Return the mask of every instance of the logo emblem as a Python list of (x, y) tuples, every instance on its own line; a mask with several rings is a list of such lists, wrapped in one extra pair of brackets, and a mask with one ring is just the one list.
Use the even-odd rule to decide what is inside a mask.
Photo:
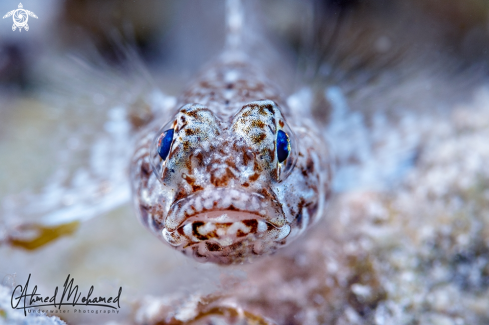
[(33, 12), (23, 9), (23, 5), (19, 2), (18, 9), (10, 11), (5, 16), (4, 14), (3, 19), (7, 18), (8, 17), (13, 16), (13, 21), (12, 30), (14, 31), (18, 28), (20, 33), (23, 27), (27, 32), (29, 29), (29, 27), (27, 23), (28, 21), (28, 16), (30, 16), (37, 19), (38, 18)]

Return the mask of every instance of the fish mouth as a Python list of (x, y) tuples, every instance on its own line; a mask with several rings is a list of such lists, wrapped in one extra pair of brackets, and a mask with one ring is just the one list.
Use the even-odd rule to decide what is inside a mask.
[(261, 255), (266, 252), (289, 235), (291, 229), (287, 222), (284, 214), (280, 205), (276, 200), (267, 198), (260, 194), (234, 189), (213, 188), (213, 189), (201, 191), (173, 203), (164, 222), (165, 227), (162, 232), (163, 237), (170, 245), (177, 247), (185, 253), (191, 253), (195, 258), (226, 264), (234, 263), (239, 260), (238, 256)]

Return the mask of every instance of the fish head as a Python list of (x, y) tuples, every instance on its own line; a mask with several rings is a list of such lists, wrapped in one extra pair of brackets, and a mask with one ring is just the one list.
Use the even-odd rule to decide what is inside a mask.
[(248, 261), (257, 256), (269, 254), (298, 236), (311, 222), (321, 210), (325, 195), (319, 157), (315, 149), (316, 143), (310, 142), (304, 129), (299, 129), (299, 138), (289, 126), (278, 105), (270, 100), (260, 100), (245, 104), (229, 119), (224, 120), (214, 115), (213, 111), (204, 105), (190, 104), (183, 106), (169, 123), (159, 129), (152, 142), (150, 155), (152, 176), (158, 183), (147, 182), (155, 193), (148, 193), (153, 198), (149, 206), (140, 209), (145, 218), (151, 218), (153, 227), (168, 244), (199, 260), (223, 264), (234, 264)]

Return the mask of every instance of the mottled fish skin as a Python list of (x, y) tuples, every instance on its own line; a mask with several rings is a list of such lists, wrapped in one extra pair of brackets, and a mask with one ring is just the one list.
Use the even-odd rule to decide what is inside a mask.
[[(246, 262), (257, 256), (269, 254), (292, 241), (321, 216), (330, 190), (331, 176), (329, 164), (330, 158), (326, 144), (308, 115), (308, 109), (293, 115), (281, 92), (251, 60), (223, 57), (211, 65), (183, 92), (174, 115), (163, 120), (155, 121), (143, 131), (132, 161), (131, 178), (134, 202), (141, 222), (158, 237), (176, 249), (201, 261), (222, 264), (233, 264)], [(280, 164), (277, 155), (277, 134), (280, 129), (287, 134), (290, 141), (290, 156)], [(167, 129), (175, 130), (170, 151), (164, 162), (158, 154), (158, 142)]]

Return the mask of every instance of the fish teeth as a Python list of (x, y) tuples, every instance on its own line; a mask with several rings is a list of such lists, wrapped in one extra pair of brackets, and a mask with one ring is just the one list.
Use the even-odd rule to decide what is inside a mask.
[(263, 221), (262, 220), (258, 220), (258, 224), (257, 229), (258, 232), (265, 232), (268, 228), (267, 224)]
[[(232, 223), (222, 222), (207, 222), (195, 228), (195, 222), (186, 224), (183, 228), (183, 235), (177, 231), (170, 232), (166, 229), (161, 230), (163, 237), (171, 246), (181, 246), (184, 240), (188, 240), (195, 243), (201, 242), (201, 244), (209, 239), (217, 243), (222, 247), (227, 247), (236, 242), (238, 235), (238, 231), (242, 231), (240, 237), (250, 234), (252, 227), (245, 225), (245, 222), (237, 221)], [(291, 234), (291, 227), (288, 225), (278, 228), (274, 228), (268, 231), (268, 225), (265, 221), (257, 220), (256, 239), (253, 250), (259, 255), (265, 248), (263, 240), (268, 241), (281, 241)], [(199, 235), (204, 236), (212, 235), (205, 239), (199, 239)]]
[(237, 231), (240, 230), (244, 233), (246, 233), (246, 234), (250, 232), (251, 228), (246, 226), (244, 223), (240, 222), (234, 222), (227, 230), (227, 234), (230, 235), (235, 236), (237, 235)]
[(192, 229), (193, 231), (192, 223), (190, 223), (186, 224), (183, 228), (183, 231), (185, 235), (189, 238), (192, 238), (193, 233)]
[(208, 222), (204, 224), (204, 225), (197, 228), (197, 231), (199, 234), (204, 236), (210, 233), (216, 229), (216, 227), (214, 223)]

